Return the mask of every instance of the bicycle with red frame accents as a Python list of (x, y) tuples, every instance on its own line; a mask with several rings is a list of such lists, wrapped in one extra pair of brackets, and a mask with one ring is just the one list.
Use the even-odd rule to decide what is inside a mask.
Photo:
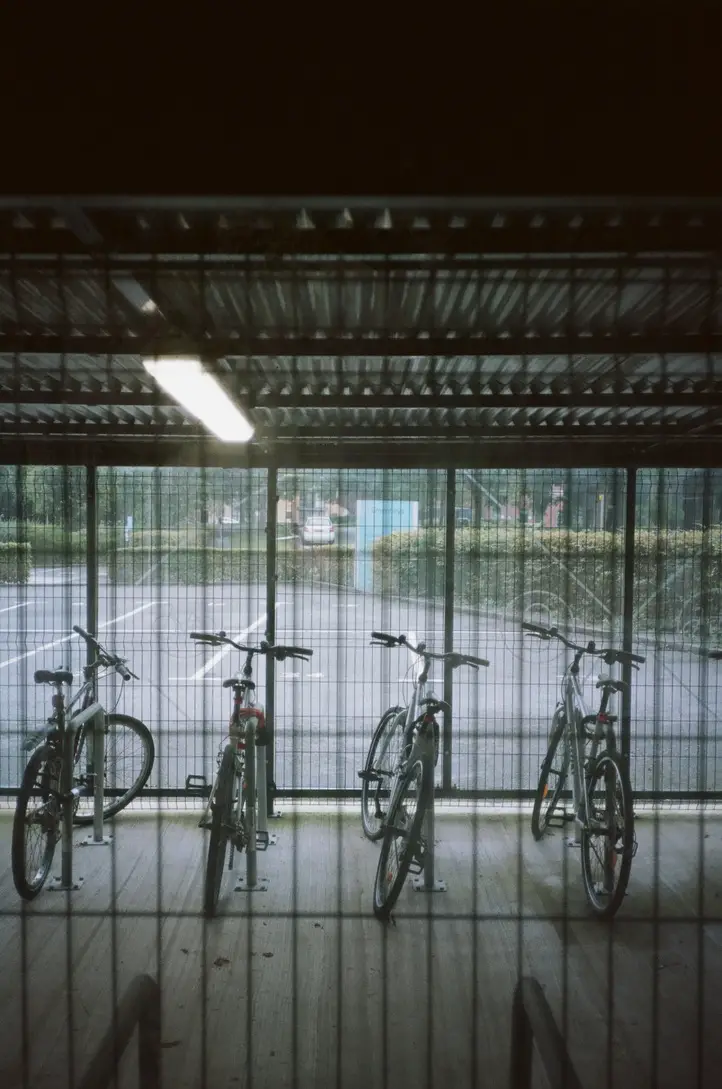
[(256, 852), (258, 847), (255, 745), (265, 743), (265, 720), (263, 710), (255, 701), (255, 684), (252, 679), (252, 663), (254, 655), (263, 655), (281, 661), (290, 658), (308, 661), (314, 652), (309, 649), (285, 645), (272, 646), (265, 642), (254, 648), (235, 642), (222, 631), (217, 633), (190, 632), (190, 638), (198, 642), (214, 646), (228, 645), (245, 654), (246, 658), (242, 671), (222, 682), (223, 687), (232, 689), (233, 700), (227, 742), (218, 753), (218, 771), (200, 826), (210, 831), (204, 889), (204, 914), (209, 918), (215, 915), (219, 897), (227, 847), (230, 841), (229, 869), (233, 868), (234, 850), (246, 851), (249, 887), (255, 885)]
[[(534, 838), (539, 840), (552, 825), (574, 822), (576, 831), (575, 840), (581, 847), (583, 881), (588, 904), (596, 916), (610, 919), (616, 912), (624, 899), (637, 846), (635, 835), (632, 792), (626, 760), (618, 749), (614, 725), (618, 719), (608, 711), (611, 696), (626, 689), (626, 683), (605, 674), (599, 674), (595, 687), (601, 691), (600, 707), (592, 713), (583, 698), (579, 677), (580, 662), (585, 655), (599, 656), (609, 666), (619, 663), (638, 669), (646, 658), (623, 650), (609, 649), (598, 650), (592, 640), (585, 647), (572, 643), (556, 629), (525, 622), (521, 626), (528, 635), (545, 640), (557, 639), (575, 653), (563, 676), (561, 696), (553, 715), (548, 750), (542, 765), (534, 802), (531, 823)], [(571, 786), (572, 808), (554, 816), (569, 779)]]

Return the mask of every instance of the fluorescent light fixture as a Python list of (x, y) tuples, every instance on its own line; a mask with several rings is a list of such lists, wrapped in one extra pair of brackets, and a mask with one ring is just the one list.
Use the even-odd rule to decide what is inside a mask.
[(253, 436), (253, 427), (231, 400), (213, 376), (204, 369), (198, 358), (163, 357), (143, 360), (144, 367), (157, 383), (185, 409), (221, 440), (227, 442), (246, 442)]

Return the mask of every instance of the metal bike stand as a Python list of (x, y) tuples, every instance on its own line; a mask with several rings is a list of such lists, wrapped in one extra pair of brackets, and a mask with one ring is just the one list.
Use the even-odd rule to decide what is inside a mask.
[(46, 887), (50, 891), (77, 891), (81, 886), (84, 880), (79, 877), (73, 878), (72, 856), (73, 844), (73, 823), (75, 796), (73, 792), (74, 742), (76, 729), (104, 711), (100, 703), (96, 702), (71, 720), (71, 724), (66, 726), (63, 735), (63, 753), (60, 789), (62, 800), (61, 861), (61, 875), (50, 880)]
[[(262, 892), (268, 890), (268, 878), (258, 878), (257, 869), (257, 846), (256, 805), (252, 805), (246, 809), (249, 816), (248, 841), (246, 848), (246, 878), (238, 876), (234, 888), (235, 892)], [(245, 764), (246, 790), (250, 798), (256, 798), (256, 762), (257, 756), (256, 735), (256, 727), (255, 722), (252, 727), (247, 724), (245, 732)]]
[(267, 768), (266, 755), (267, 745), (256, 745), (257, 761), (257, 836), (266, 846), (275, 845), (277, 841), (277, 835), (268, 833), (267, 792)]
[(434, 867), (434, 844), (435, 822), (434, 801), (433, 794), (425, 815), (424, 826), (427, 847), (424, 857), (424, 866), (423, 873), (413, 879), (412, 886), (415, 891), (424, 892), (440, 892), (447, 891), (447, 886), (444, 880), (435, 878)]
[[(103, 835), (104, 787), (105, 733), (106, 716), (104, 712), (95, 716), (93, 735), (93, 787), (94, 809), (93, 834), (80, 841), (79, 846), (109, 846), (114, 838), (112, 834)], [(99, 773), (98, 768), (102, 769)]]

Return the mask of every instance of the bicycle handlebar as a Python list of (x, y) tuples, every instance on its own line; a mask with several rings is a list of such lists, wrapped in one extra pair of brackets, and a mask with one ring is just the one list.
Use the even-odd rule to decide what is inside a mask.
[(531, 635), (546, 640), (556, 638), (569, 648), (580, 654), (590, 654), (602, 657), (607, 664), (612, 665), (615, 661), (631, 664), (637, 663), (643, 664), (647, 661), (645, 657), (627, 651), (608, 648), (597, 650), (594, 642), (590, 641), (586, 646), (580, 646), (570, 641), (554, 627), (548, 628), (529, 622), (524, 621), (521, 628)]
[(453, 668), (457, 668), (465, 664), (477, 669), (481, 666), (487, 667), (491, 664), (488, 660), (472, 655), (466, 655), (455, 652), (437, 653), (429, 651), (424, 643), (420, 643), (415, 647), (410, 643), (405, 635), (394, 636), (387, 633), (373, 631), (371, 635), (372, 645), (380, 645), (389, 648), (397, 646), (406, 646), (411, 652), (430, 660), (448, 662)]
[(78, 625), (74, 625), (72, 630), (83, 639), (98, 655), (98, 659), (92, 666), (113, 668), (121, 677), (126, 682), (132, 678), (139, 679), (137, 675), (129, 669), (125, 660), (116, 655), (112, 654), (104, 648), (94, 636)]
[(224, 631), (216, 633), (189, 632), (189, 637), (194, 640), (212, 645), (229, 645), (245, 653), (251, 654), (264, 654), (275, 658), (281, 661), (287, 658), (295, 658), (307, 660), (313, 656), (313, 650), (301, 647), (282, 645), (271, 646), (263, 641), (258, 647), (252, 647), (240, 644), (229, 638)]

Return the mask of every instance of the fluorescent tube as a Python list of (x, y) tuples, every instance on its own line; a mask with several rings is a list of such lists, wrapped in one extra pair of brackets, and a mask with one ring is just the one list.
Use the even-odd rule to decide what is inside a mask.
[(183, 407), (221, 440), (227, 442), (246, 442), (253, 436), (253, 427), (231, 400), (213, 376), (204, 369), (199, 359), (162, 357), (155, 359), (143, 359), (144, 367), (157, 383)]

